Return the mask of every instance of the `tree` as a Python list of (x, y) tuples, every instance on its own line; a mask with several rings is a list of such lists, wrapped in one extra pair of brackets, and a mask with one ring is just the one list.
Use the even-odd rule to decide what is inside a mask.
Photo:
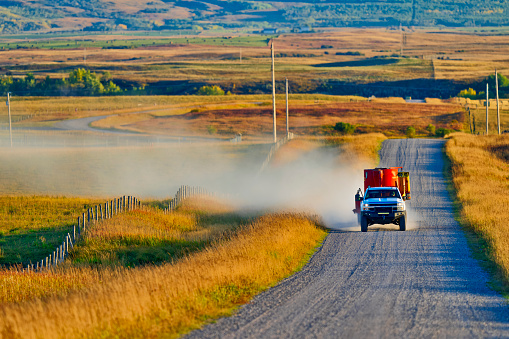
[(216, 85), (212, 86), (203, 86), (195, 93), (198, 95), (225, 95), (225, 94), (224, 90), (220, 87)]
[(465, 89), (459, 92), (458, 97), (462, 97), (466, 98), (475, 99), (477, 98), (477, 94), (475, 90), (471, 88), (467, 89)]
[(334, 129), (336, 131), (340, 133), (345, 135), (349, 134), (353, 134), (356, 128), (354, 125), (347, 123), (339, 122), (335, 124)]
[(441, 137), (443, 137), (452, 132), (453, 131), (448, 129), (442, 128), (438, 128), (436, 131), (436, 136)]
[[(509, 85), (509, 79), (503, 75), (499, 73), (497, 73), (498, 75), (498, 84), (499, 88), (508, 87)], [(494, 74), (491, 74), (487, 79), (490, 88), (495, 88), (496, 83)]]
[(416, 134), (416, 129), (411, 126), (409, 126), (406, 131), (406, 134), (407, 138), (414, 138)]
[(104, 93), (105, 93), (109, 94), (122, 92), (122, 89), (117, 85), (113, 83), (114, 82), (110, 80), (104, 87)]
[(70, 72), (68, 82), (71, 86), (70, 85), (71, 89), (79, 90), (80, 94), (89, 95), (95, 95), (100, 94), (104, 92), (104, 87), (95, 73), (91, 73), (90, 70), (79, 68)]
[(435, 135), (435, 131), (436, 129), (434, 125), (430, 124), (426, 127), (426, 129), (429, 133), (431, 135)]

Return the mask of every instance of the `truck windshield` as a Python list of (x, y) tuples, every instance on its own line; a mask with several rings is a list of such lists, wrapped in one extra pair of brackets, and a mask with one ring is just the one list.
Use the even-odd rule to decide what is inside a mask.
[(380, 198), (390, 198), (392, 197), (401, 198), (400, 193), (396, 190), (369, 190), (366, 194), (365, 199)]

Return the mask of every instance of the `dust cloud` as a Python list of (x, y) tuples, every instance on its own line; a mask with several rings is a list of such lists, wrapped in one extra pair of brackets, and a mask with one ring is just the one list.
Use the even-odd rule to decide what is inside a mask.
[(304, 211), (320, 215), (328, 227), (356, 226), (356, 218), (352, 211), (354, 207), (354, 195), (358, 187), (362, 186), (362, 165), (354, 166), (343, 158), (338, 148), (318, 148), (289, 163), (278, 166), (270, 166), (259, 174), (260, 167), (270, 148), (271, 144), (231, 144), (227, 142), (205, 143), (170, 144), (134, 147), (40, 147), (0, 148), (0, 194), (21, 194), (108, 197), (132, 195), (142, 199), (164, 199), (172, 197), (181, 185), (200, 186), (212, 192), (227, 195), (238, 207), (247, 209)]

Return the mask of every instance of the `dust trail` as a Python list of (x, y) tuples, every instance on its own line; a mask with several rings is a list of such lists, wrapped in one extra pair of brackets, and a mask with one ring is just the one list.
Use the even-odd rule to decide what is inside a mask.
[(226, 188), (226, 193), (231, 193), (236, 197), (236, 202), (241, 206), (252, 208), (275, 209), (289, 209), (313, 212), (321, 215), (326, 225), (331, 226), (338, 222), (356, 224), (356, 218), (352, 211), (354, 207), (354, 196), (357, 188), (363, 186), (361, 166), (354, 166), (345, 162), (339, 150), (327, 148), (312, 151), (302, 156), (297, 160), (285, 165), (277, 167), (270, 167), (258, 177), (249, 171), (241, 170), (229, 173), (227, 178), (216, 180), (214, 190), (220, 190)]
[(362, 166), (355, 166), (344, 158), (338, 148), (320, 148), (310, 151), (292, 162), (281, 166), (271, 166), (259, 175), (257, 173), (269, 149), (271, 144), (234, 145), (202, 143), (204, 144), (172, 145), (148, 147), (112, 147), (0, 149), (0, 194), (42, 194), (76, 196), (102, 196), (134, 195), (140, 198), (152, 198), (165, 199), (173, 196), (180, 185), (201, 186), (212, 192), (228, 194), (240, 208), (272, 210), (289, 209), (299, 211), (307, 211), (321, 215), (326, 224), (332, 226), (338, 223), (356, 224), (356, 218), (352, 211), (354, 207), (354, 195), (358, 187), (362, 186)]

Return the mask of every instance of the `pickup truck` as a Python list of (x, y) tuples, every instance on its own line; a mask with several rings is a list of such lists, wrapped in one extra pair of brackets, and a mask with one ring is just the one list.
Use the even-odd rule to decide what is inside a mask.
[(360, 204), (361, 209), (360, 214), (360, 224), (362, 232), (367, 232), (368, 226), (375, 224), (394, 224), (399, 225), (400, 231), (406, 231), (406, 217), (407, 215), (405, 202), (397, 187), (378, 187), (374, 188), (368, 187)]

